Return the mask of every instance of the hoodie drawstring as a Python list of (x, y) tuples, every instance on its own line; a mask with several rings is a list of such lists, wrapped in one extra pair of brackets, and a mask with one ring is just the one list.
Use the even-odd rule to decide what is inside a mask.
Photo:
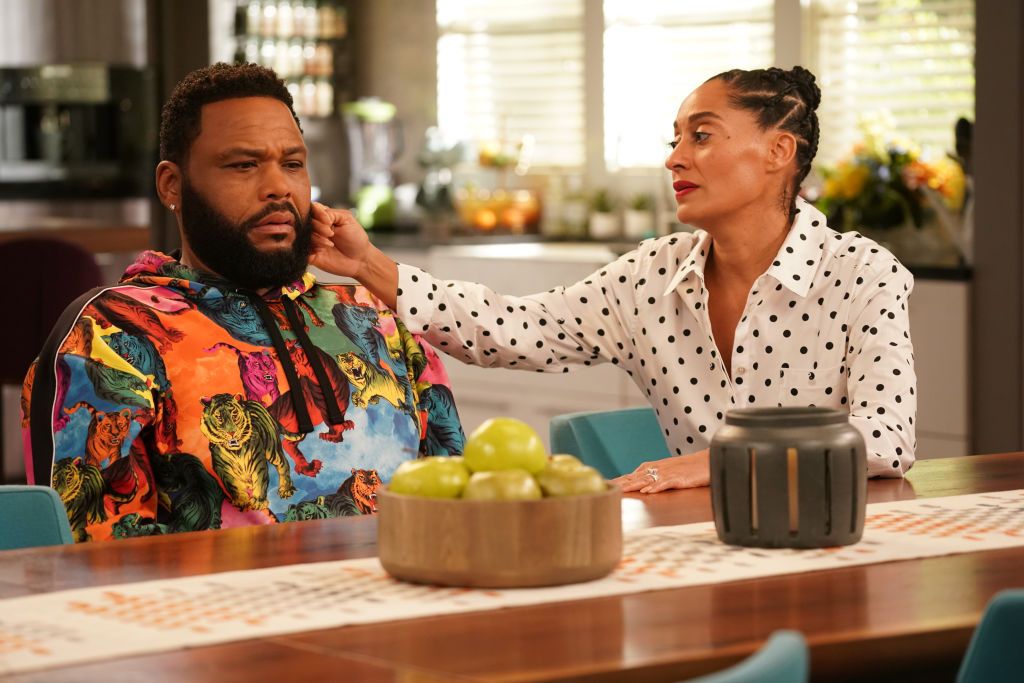
[(332, 425), (342, 424), (346, 419), (342, 412), (322, 359), (320, 349), (314, 346), (305, 330), (305, 326), (294, 300), (283, 296), (282, 303), (291, 327), (307, 357), (311, 368), (319, 384), (327, 412), (326, 421)]
[(253, 302), (270, 338), (283, 368), (290, 389), (291, 401), (295, 411), (299, 433), (306, 434), (313, 432), (314, 428), (307, 408), (303, 390), (298, 377), (295, 366), (273, 314), (264, 300), (258, 294), (247, 297)]

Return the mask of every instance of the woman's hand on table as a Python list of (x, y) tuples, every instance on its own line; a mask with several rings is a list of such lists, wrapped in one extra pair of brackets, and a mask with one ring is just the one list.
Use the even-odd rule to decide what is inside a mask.
[(694, 453), (643, 463), (631, 473), (616, 478), (610, 481), (626, 492), (655, 493), (667, 490), (708, 486), (710, 481), (709, 450), (705, 449)]

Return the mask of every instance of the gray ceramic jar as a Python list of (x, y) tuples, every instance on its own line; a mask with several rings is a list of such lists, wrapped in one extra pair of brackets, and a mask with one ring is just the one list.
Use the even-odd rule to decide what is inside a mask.
[(719, 538), (724, 542), (744, 546), (809, 548), (855, 544), (862, 536), (865, 516), (866, 478), (865, 447), (863, 437), (849, 422), (847, 411), (810, 407), (780, 407), (732, 410), (726, 414), (725, 423), (713, 437), (710, 450), (711, 488), (714, 518)]

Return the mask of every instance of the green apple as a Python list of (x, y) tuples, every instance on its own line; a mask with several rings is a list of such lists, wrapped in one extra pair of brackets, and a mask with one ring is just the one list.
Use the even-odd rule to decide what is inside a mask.
[(431, 456), (419, 459), (403, 462), (395, 471), (388, 486), (388, 490), (401, 494), (437, 498), (459, 498), (469, 478), (470, 472), (460, 457)]
[(584, 466), (582, 462), (576, 456), (569, 454), (553, 454), (549, 457), (546, 469), (553, 468), (567, 468), (571, 469)]
[(600, 472), (591, 467), (581, 464), (577, 466), (551, 465), (535, 476), (545, 496), (552, 497), (572, 496), (599, 493), (606, 490), (607, 485)]
[(463, 491), (462, 498), (472, 500), (532, 500), (542, 498), (541, 490), (533, 476), (524, 469), (506, 469), (501, 470), (473, 473)]
[(524, 422), (511, 418), (498, 417), (487, 420), (471, 433), (466, 443), (463, 455), (466, 464), (472, 472), (481, 472), (514, 469), (522, 469), (532, 474), (539, 472), (545, 468), (547, 461), (544, 445), (537, 433)]

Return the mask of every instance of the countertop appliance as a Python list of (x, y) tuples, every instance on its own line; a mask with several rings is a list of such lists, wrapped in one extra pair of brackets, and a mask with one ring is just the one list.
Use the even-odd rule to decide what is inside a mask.
[(350, 175), (349, 190), (350, 200), (362, 225), (368, 228), (393, 225), (395, 217), (395, 201), (393, 185), (392, 165), (403, 151), (402, 129), (395, 118), (396, 106), (375, 98), (363, 98), (342, 106), (349, 147)]
[(102, 64), (48, 64), (28, 67), (0, 68), (0, 199), (141, 197), (150, 194), (156, 154), (155, 86), (152, 70), (144, 67), (118, 66)]

